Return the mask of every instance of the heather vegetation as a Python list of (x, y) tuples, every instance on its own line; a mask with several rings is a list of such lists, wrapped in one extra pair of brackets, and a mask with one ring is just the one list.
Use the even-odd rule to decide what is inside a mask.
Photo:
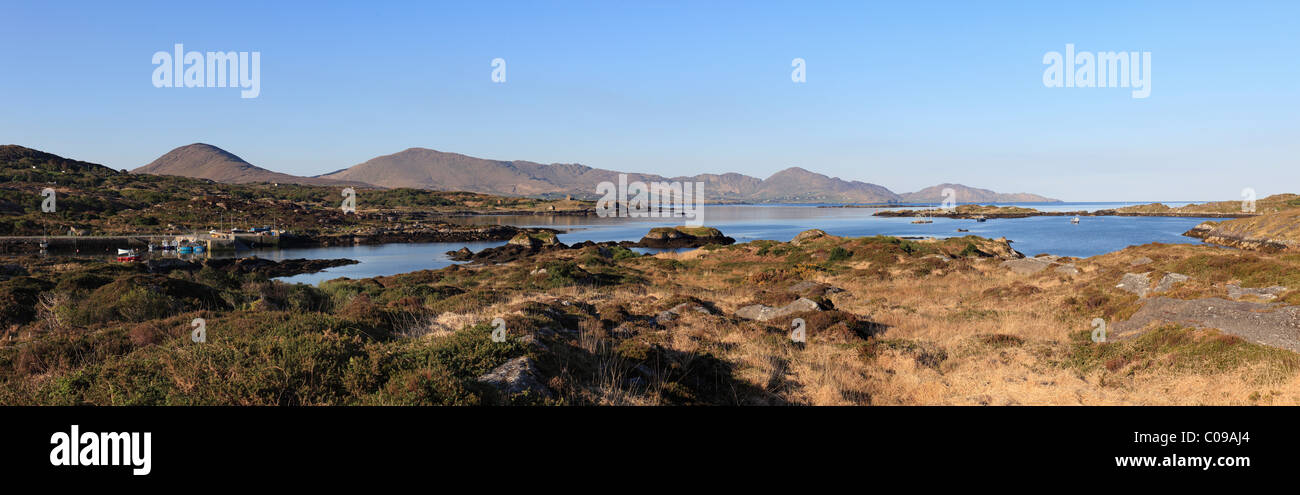
[[(0, 395), (4, 404), (260, 404), (287, 405), (366, 404), (568, 404), (1235, 404), (1300, 402), (1300, 362), (1294, 352), (1209, 328), (1166, 322), (1125, 330), (1120, 323), (1137, 315), (1145, 299), (1115, 285), (1128, 272), (1188, 274), (1191, 278), (1160, 295), (1181, 300), (1228, 299), (1228, 285), (1298, 287), (1295, 255), (1231, 252), (1207, 246), (1146, 245), (1088, 259), (1055, 259), (1078, 270), (1022, 274), (1007, 269), (1004, 263), (1023, 259), (1004, 241), (969, 236), (935, 241), (885, 237), (842, 238), (811, 230), (790, 242), (758, 241), (649, 256), (610, 244), (539, 251), (502, 263), (477, 263), (360, 280), (337, 279), (315, 286), (284, 284), (260, 274), (210, 268), (153, 273), (141, 266), (17, 257), (0, 281)], [(1102, 317), (1115, 330), (1105, 344), (1091, 341), (1089, 321)], [(206, 320), (207, 342), (192, 342), (191, 321)], [(807, 325), (806, 342), (791, 340), (795, 318)], [(1294, 304), (1297, 291), (1287, 290), (1274, 304)], [(500, 338), (493, 337), (497, 317), (503, 322)]]

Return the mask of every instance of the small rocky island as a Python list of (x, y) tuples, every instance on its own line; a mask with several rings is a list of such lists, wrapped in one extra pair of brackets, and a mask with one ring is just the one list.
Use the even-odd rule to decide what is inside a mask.
[(467, 261), (485, 263), (506, 263), (544, 252), (579, 249), (595, 246), (607, 250), (611, 249), (648, 248), (660, 249), (695, 248), (711, 245), (730, 245), (735, 243), (735, 239), (723, 235), (720, 230), (710, 227), (679, 227), (653, 227), (639, 242), (623, 241), (612, 241), (598, 242), (586, 241), (569, 246), (559, 241), (554, 231), (546, 230), (519, 233), (513, 237), (503, 246), (483, 249), (476, 253), (466, 248), (454, 251), (449, 251), (445, 254), (453, 261)]
[(638, 247), (659, 248), (696, 248), (712, 244), (723, 245), (730, 245), (736, 243), (733, 238), (725, 236), (718, 229), (711, 227), (696, 227), (679, 226), (675, 227), (661, 227), (653, 228), (638, 242)]

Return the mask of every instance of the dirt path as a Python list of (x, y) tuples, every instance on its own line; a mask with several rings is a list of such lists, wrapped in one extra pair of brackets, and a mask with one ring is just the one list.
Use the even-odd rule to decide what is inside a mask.
[(1253, 342), (1300, 352), (1300, 306), (1231, 301), (1219, 298), (1208, 298), (1189, 300), (1156, 297), (1147, 300), (1139, 310), (1128, 320), (1112, 325), (1113, 338), (1123, 338), (1136, 335), (1151, 322), (1163, 321), (1201, 328), (1215, 328), (1225, 333), (1238, 336)]

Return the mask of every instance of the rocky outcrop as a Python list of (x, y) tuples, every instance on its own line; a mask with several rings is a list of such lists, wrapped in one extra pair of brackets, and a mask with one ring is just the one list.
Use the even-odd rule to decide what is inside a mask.
[(1166, 322), (1200, 328), (1211, 328), (1258, 343), (1300, 352), (1300, 306), (1284, 306), (1272, 304), (1231, 301), (1219, 298), (1209, 298), (1186, 300), (1161, 297), (1153, 297), (1145, 302), (1132, 317), (1111, 326), (1115, 338), (1128, 338), (1156, 324)]
[(529, 248), (537, 248), (553, 246), (560, 244), (555, 232), (543, 231), (541, 232), (521, 232), (510, 239), (507, 244), (521, 246)]
[[(994, 258), (1008, 260), (1024, 258), (1025, 256), (1011, 247), (1011, 242), (1004, 237), (996, 239), (991, 239), (975, 236), (966, 236), (958, 238), (951, 238), (940, 242), (940, 249), (951, 258), (962, 258), (970, 256), (984, 258)], [(1060, 257), (1051, 257), (1052, 261)]]
[(1150, 292), (1150, 277), (1148, 273), (1126, 273), (1115, 287), (1124, 291), (1132, 293), (1140, 297), (1144, 297)]
[(551, 391), (541, 382), (540, 373), (534, 361), (525, 355), (508, 361), (487, 373), (477, 378), (478, 382), (490, 385), (507, 397), (514, 397), (520, 395), (526, 395), (544, 398), (552, 397)]
[(710, 227), (696, 227), (679, 226), (675, 227), (662, 227), (652, 228), (637, 244), (642, 247), (655, 248), (696, 248), (712, 244), (723, 245), (729, 245), (735, 242), (733, 238), (725, 236), (718, 229)]
[(1268, 301), (1275, 299), (1288, 290), (1285, 286), (1274, 286), (1263, 288), (1242, 288), (1239, 284), (1231, 283), (1227, 285), (1229, 297), (1235, 300), (1238, 300), (1244, 297), (1256, 297)]
[(1285, 250), (1300, 249), (1300, 208), (1294, 208), (1276, 212), (1221, 222), (1205, 222), (1184, 233), (1184, 235), (1202, 239), (1208, 243), (1250, 250), (1273, 252)]
[(1126, 273), (1115, 287), (1138, 296), (1144, 298), (1152, 294), (1157, 294), (1171, 290), (1176, 285), (1192, 279), (1185, 275), (1177, 273), (1167, 273), (1156, 283), (1155, 288), (1151, 286), (1150, 272), (1146, 273)]
[(820, 239), (828, 239), (837, 240), (841, 237), (828, 235), (825, 231), (818, 229), (811, 229), (799, 233), (790, 241), (791, 245), (800, 246), (812, 241)]
[(1001, 263), (1001, 266), (1021, 275), (1028, 275), (1040, 272), (1054, 265), (1059, 257), (1047, 255), (1031, 258), (1023, 258), (1006, 260)]
[(823, 309), (819, 303), (810, 299), (801, 297), (797, 300), (779, 308), (758, 304), (746, 306), (737, 310), (735, 314), (737, 317), (759, 321), (766, 321), (797, 313), (811, 311), (818, 311)]
[(1215, 221), (1206, 221), (1197, 225), (1183, 234), (1185, 236), (1203, 239), (1206, 237), (1218, 226), (1219, 222)]
[(1186, 275), (1177, 273), (1166, 273), (1161, 279), (1153, 290), (1154, 293), (1160, 293), (1168, 291), (1172, 289), (1174, 285), (1188, 281), (1190, 277)]

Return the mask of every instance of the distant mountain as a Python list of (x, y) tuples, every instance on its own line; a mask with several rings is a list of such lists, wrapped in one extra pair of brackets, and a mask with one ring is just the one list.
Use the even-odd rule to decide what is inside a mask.
[(960, 203), (1024, 202), (1060, 202), (1060, 200), (1029, 193), (998, 193), (992, 190), (975, 188), (959, 184), (944, 183), (926, 188), (916, 192), (899, 194), (903, 202), (928, 203), (939, 203), (944, 201), (943, 190), (951, 187), (955, 193), (955, 202)]
[[(491, 160), (421, 148), (411, 148), (398, 153), (378, 157), (352, 167), (319, 177), (364, 182), (385, 187), (401, 187), (455, 190), (507, 195), (540, 196), (571, 195), (580, 198), (594, 198), (596, 185), (605, 181), (617, 183), (620, 172), (574, 164), (541, 164), (536, 162)], [(881, 202), (898, 200), (898, 196), (882, 186), (855, 181), (845, 181), (795, 167), (781, 171), (764, 180), (736, 173), (712, 174), (670, 178), (655, 174), (627, 173), (628, 181), (704, 181), (706, 198), (713, 200), (767, 202)]]
[[(595, 184), (604, 181), (618, 181), (618, 172), (593, 168), (576, 164), (561, 164), (545, 165), (533, 162), (491, 160), (422, 148), (411, 148), (394, 154), (381, 156), (340, 171), (320, 176), (322, 178), (358, 181), (391, 188), (420, 188), (477, 192), (506, 195), (533, 196), (570, 194), (581, 197), (593, 196)], [(644, 180), (664, 180), (660, 176), (641, 174), (629, 174), (629, 181)]]
[[(571, 163), (542, 164), (537, 162), (493, 160), (423, 148), (412, 148), (396, 153), (377, 157), (354, 166), (316, 177), (301, 177), (275, 172), (252, 165), (235, 155), (212, 145), (197, 143), (174, 149), (148, 165), (135, 169), (132, 173), (183, 176), (236, 184), (261, 182), (364, 187), (408, 188), (472, 192), (513, 196), (596, 198), (595, 186), (603, 181), (617, 183), (620, 172)], [(675, 181), (704, 182), (705, 198), (711, 201), (771, 203), (846, 203), (941, 202), (943, 188), (954, 188), (957, 202), (1049, 202), (1057, 200), (1027, 193), (1007, 194), (955, 184), (941, 184), (913, 193), (899, 195), (880, 185), (831, 177), (792, 166), (763, 179), (737, 173), (713, 174), (673, 177), (641, 173), (626, 173), (628, 182)]]
[(196, 143), (174, 149), (163, 155), (149, 164), (131, 171), (138, 174), (167, 175), (207, 179), (218, 182), (235, 184), (256, 183), (274, 183), (366, 187), (370, 185), (364, 183), (312, 177), (301, 177), (275, 172), (252, 165), (236, 155), (214, 146), (201, 143)]
[(778, 172), (763, 181), (754, 196), (754, 200), (770, 202), (816, 202), (839, 203), (872, 203), (898, 201), (899, 196), (883, 186), (857, 181), (847, 181), (812, 172), (795, 166)]

